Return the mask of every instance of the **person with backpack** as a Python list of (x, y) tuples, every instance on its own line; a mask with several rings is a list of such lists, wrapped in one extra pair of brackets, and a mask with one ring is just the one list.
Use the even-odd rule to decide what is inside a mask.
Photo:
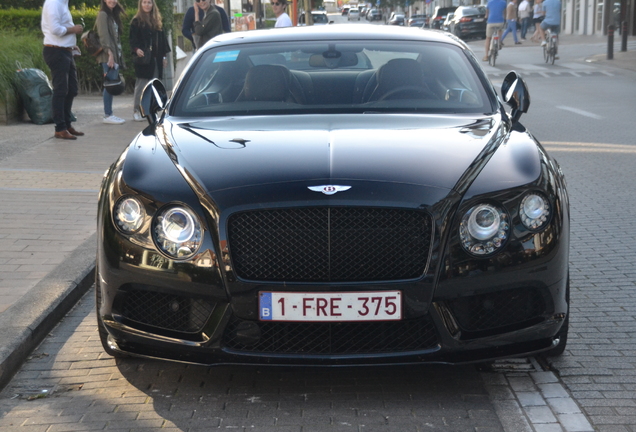
[(71, 111), (74, 98), (78, 93), (78, 82), (76, 65), (73, 56), (80, 52), (76, 42), (76, 35), (82, 33), (83, 25), (74, 24), (68, 5), (68, 0), (45, 0), (42, 10), (41, 27), (44, 37), (43, 57), (51, 72), (53, 91), (53, 95), (51, 104), (53, 120), (55, 124), (55, 138), (69, 140), (74, 140), (85, 134), (73, 128), (71, 124), (73, 116)]
[[(96, 25), (101, 45), (103, 50), (96, 56), (97, 62), (101, 64), (105, 79), (116, 80), (119, 76), (119, 70), (125, 67), (122, 50), (121, 39), (123, 29), (121, 17), (126, 15), (125, 10), (117, 0), (101, 0), (100, 10), (97, 16)], [(114, 115), (112, 106), (113, 98), (113, 94), (105, 87), (103, 91), (104, 114), (103, 123), (108, 124), (119, 125), (125, 123), (125, 120)]]

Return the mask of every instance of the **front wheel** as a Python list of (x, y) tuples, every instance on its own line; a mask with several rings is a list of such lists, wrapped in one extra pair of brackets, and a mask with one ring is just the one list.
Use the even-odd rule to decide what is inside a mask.
[(551, 63), (553, 66), (555, 61), (556, 55), (556, 44), (552, 44), (551, 47), (550, 51), (551, 55)]
[(488, 59), (489, 60), (489, 64), (494, 67), (496, 63), (496, 59), (498, 54), (498, 51), (495, 47), (491, 48)]

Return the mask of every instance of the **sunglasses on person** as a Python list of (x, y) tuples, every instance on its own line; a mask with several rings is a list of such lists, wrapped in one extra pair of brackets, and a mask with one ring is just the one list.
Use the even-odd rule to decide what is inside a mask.
[(274, 6), (280, 6), (284, 4), (285, 3), (277, 2), (272, 2), (271, 5)]
[(195, 0), (196, 3), (204, 2), (208, 0)]

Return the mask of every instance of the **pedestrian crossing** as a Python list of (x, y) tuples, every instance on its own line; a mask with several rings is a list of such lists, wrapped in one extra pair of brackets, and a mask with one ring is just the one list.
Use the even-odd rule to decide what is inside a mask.
[(509, 71), (514, 70), (525, 78), (530, 77), (557, 78), (563, 77), (568, 78), (577, 77), (606, 76), (616, 76), (615, 72), (604, 69), (591, 65), (572, 62), (563, 62), (553, 65), (534, 63), (526, 63), (498, 64), (494, 67), (487, 64), (481, 64), (482, 68), (490, 78), (503, 78)]

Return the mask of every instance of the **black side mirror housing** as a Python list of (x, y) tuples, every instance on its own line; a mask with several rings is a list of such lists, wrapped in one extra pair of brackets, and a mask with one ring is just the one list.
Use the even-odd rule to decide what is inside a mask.
[(156, 125), (158, 118), (157, 113), (165, 109), (168, 99), (167, 93), (165, 87), (161, 81), (155, 78), (146, 85), (141, 95), (140, 106), (141, 115), (146, 118), (151, 126)]
[(513, 123), (517, 123), (522, 113), (526, 113), (530, 105), (530, 98), (527, 85), (523, 79), (515, 71), (511, 71), (506, 76), (503, 81), (501, 88), (501, 92), (504, 102), (511, 107), (511, 119)]

